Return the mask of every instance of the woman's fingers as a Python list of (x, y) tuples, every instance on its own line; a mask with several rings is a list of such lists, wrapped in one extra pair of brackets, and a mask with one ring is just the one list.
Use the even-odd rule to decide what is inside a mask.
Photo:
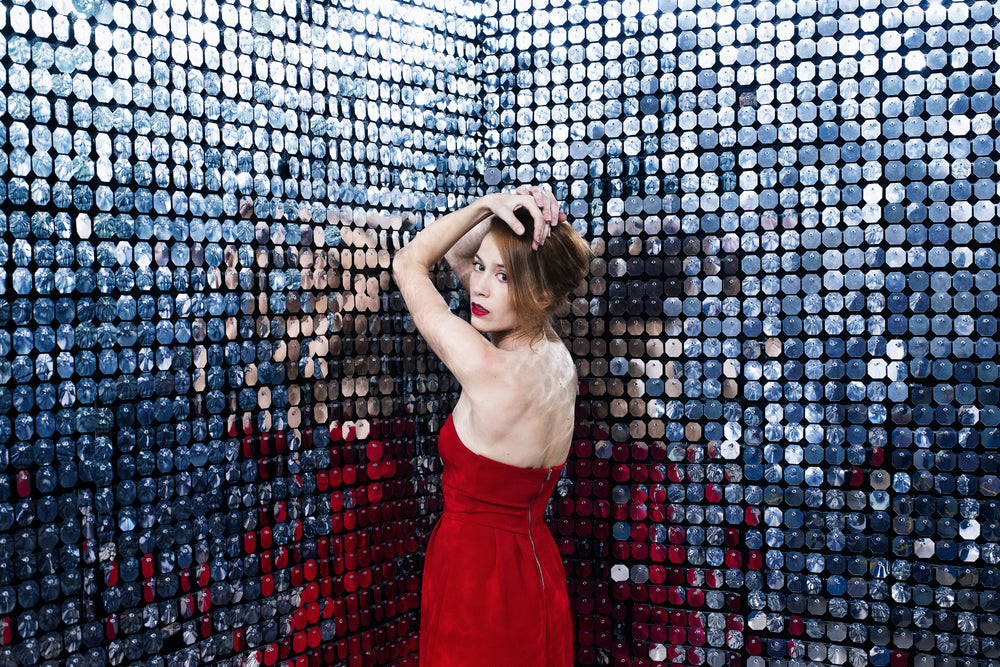
[(496, 212), (518, 235), (523, 234), (525, 230), (524, 226), (518, 221), (514, 214), (514, 210), (518, 208), (525, 208), (533, 218), (534, 223), (533, 246), (538, 243), (539, 235), (539, 229), (546, 227), (541, 208), (536, 204), (534, 196), (530, 195), (526, 195), (520, 197), (502, 212)]
[(552, 226), (557, 225), (559, 221), (559, 204), (555, 197), (553, 193), (549, 192), (549, 200), (550, 208), (551, 212), (549, 221)]
[[(532, 186), (524, 190), (530, 193), (542, 211), (544, 220), (550, 224), (557, 224), (559, 220), (558, 202), (551, 192), (539, 186)], [(518, 192), (523, 190), (519, 187)]]
[(508, 225), (516, 234), (521, 235), (525, 232), (525, 228), (515, 215), (514, 211), (522, 206), (526, 207), (529, 203), (533, 205), (533, 199), (530, 194), (519, 193), (506, 193), (502, 194), (491, 202), (491, 209), (494, 215)]
[(536, 185), (532, 190), (532, 194), (534, 195), (535, 203), (539, 206), (542, 211), (545, 222), (551, 222), (551, 208), (549, 204), (549, 198), (546, 191)]
[(539, 204), (543, 206), (547, 224), (544, 227), (538, 245), (540, 248), (551, 235), (553, 227), (557, 226), (565, 216), (559, 211), (559, 202), (551, 191), (538, 188), (544, 201)]
[(548, 224), (557, 224), (558, 220), (558, 205), (552, 193), (536, 185), (532, 190), (536, 203), (542, 208), (545, 220)]
[(533, 249), (540, 247), (551, 235), (551, 230), (560, 223), (568, 219), (566, 214), (559, 209), (559, 202), (551, 191), (536, 186), (519, 186), (514, 193), (515, 201), (510, 204), (506, 211), (494, 211), (502, 219), (519, 235), (524, 233), (524, 227), (513, 214), (517, 208), (526, 208), (534, 220), (534, 232), (532, 242)]
[(544, 229), (543, 236), (540, 245), (545, 243), (544, 242), (551, 236), (551, 227), (546, 226)]

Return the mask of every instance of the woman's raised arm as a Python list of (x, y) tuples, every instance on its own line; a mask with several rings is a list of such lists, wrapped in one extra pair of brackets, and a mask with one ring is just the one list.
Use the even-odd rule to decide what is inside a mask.
[[(489, 223), (488, 219), (481, 222), (468, 232), (446, 252), (444, 258), (448, 265), (455, 274), (465, 289), (469, 290), (469, 279), (472, 269), (473, 259), (489, 229)], [(552, 225), (554, 221), (563, 221), (568, 217), (558, 209), (558, 202), (552, 194), (538, 186), (520, 186), (515, 193), (519, 195), (529, 195), (533, 197), (536, 204), (541, 210), (546, 223)]]
[(468, 232), (494, 215), (506, 221), (516, 233), (524, 233), (524, 228), (514, 215), (514, 209), (527, 208), (536, 220), (535, 229), (536, 241), (544, 233), (541, 212), (531, 196), (497, 193), (485, 196), (457, 211), (452, 212), (427, 225), (406, 246), (395, 253), (392, 264), (393, 276), (417, 328), (434, 352), (463, 386), (492, 380), (496, 373), (497, 349), (468, 322), (452, 313), (430, 278), (429, 271)]

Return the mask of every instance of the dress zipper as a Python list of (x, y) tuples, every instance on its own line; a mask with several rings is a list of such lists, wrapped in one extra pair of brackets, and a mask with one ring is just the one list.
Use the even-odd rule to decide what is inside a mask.
[(544, 576), (537, 555), (531, 531), (532, 525), (532, 510), (534, 503), (541, 494), (551, 475), (552, 470), (549, 469), (542, 487), (529, 506), (529, 540), (531, 544), (534, 558), (539, 571), (543, 592), (545, 591), (545, 587)]

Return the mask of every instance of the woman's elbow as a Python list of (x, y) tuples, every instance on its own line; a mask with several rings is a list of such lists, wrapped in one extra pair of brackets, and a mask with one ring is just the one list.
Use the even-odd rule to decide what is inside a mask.
[(396, 281), (398, 283), (405, 268), (406, 259), (404, 255), (404, 249), (400, 249), (393, 255), (391, 265), (391, 272), (393, 277)]
[(405, 280), (407, 276), (413, 271), (415, 265), (405, 247), (396, 252), (393, 257), (391, 267), (393, 278), (399, 284), (401, 280)]

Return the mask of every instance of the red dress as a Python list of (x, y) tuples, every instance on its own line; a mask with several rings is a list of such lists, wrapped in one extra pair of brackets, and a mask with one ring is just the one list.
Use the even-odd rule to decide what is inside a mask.
[(443, 475), (444, 509), (431, 534), (427, 547), (422, 586), (419, 655), (419, 667), (475, 666), (560, 667), (573, 665), (572, 628), (564, 567), (552, 535), (544, 521), (543, 513), (565, 463), (553, 468), (528, 469), (507, 464), (473, 453), (460, 441), (450, 414), (439, 433), (439, 453), (444, 463)]

